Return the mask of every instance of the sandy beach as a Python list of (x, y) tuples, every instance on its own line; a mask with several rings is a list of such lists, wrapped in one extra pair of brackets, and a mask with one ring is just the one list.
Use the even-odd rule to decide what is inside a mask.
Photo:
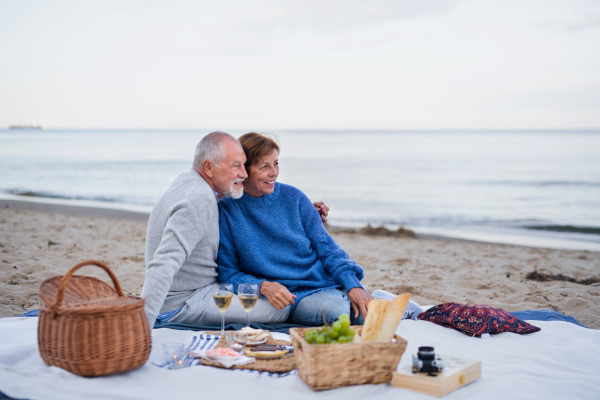
[[(410, 292), (413, 300), (422, 305), (433, 305), (449, 301), (473, 304), (484, 304), (500, 307), (508, 311), (552, 308), (564, 314), (572, 316), (588, 327), (600, 330), (600, 287), (599, 283), (585, 284), (563, 280), (538, 281), (527, 279), (526, 274), (535, 271), (542, 274), (559, 275), (579, 281), (600, 278), (600, 252), (547, 249), (419, 237), (414, 238), (363, 234), (330, 228), (332, 236), (365, 270), (364, 286), (370, 291), (380, 288), (396, 293)], [(2, 201), (0, 205), (0, 317), (17, 316), (27, 311), (38, 308), (38, 287), (46, 278), (66, 273), (71, 267), (83, 260), (92, 259), (104, 262), (114, 271), (125, 293), (139, 296), (144, 280), (144, 252), (146, 224), (145, 217), (135, 213), (73, 207), (53, 207), (39, 203)], [(97, 267), (88, 266), (81, 270), (82, 274), (107, 279), (105, 273)]]

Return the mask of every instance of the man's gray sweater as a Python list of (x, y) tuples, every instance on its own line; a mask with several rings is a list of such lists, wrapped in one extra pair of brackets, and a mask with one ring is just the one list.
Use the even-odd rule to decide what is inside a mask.
[(155, 205), (149, 219), (147, 231), (145, 256), (146, 276), (141, 295), (145, 300), (145, 311), (152, 329), (158, 314), (178, 309), (198, 290), (217, 281), (217, 258), (219, 242), (219, 227), (217, 199), (213, 190), (198, 172), (193, 169), (178, 176)]

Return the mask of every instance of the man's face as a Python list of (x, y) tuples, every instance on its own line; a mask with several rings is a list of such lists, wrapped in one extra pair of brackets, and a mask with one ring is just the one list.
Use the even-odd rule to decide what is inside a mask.
[(231, 197), (235, 199), (240, 198), (243, 194), (243, 182), (248, 176), (245, 170), (244, 165), (246, 161), (246, 157), (242, 147), (236, 141), (226, 139), (224, 144), (226, 155), (219, 165), (214, 170), (213, 182), (215, 187), (214, 188), (219, 194), (219, 198), (226, 197)]

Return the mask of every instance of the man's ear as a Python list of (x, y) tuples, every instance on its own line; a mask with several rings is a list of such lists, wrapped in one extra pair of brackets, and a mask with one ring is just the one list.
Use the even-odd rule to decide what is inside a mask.
[(208, 177), (212, 178), (214, 174), (214, 170), (215, 166), (208, 160), (204, 160), (202, 167)]

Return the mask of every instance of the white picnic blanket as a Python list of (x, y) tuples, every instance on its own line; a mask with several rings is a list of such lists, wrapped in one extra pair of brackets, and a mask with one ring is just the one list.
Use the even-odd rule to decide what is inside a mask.
[[(214, 368), (201, 365), (175, 370), (158, 367), (162, 358), (162, 343), (177, 341), (189, 344), (199, 332), (165, 329), (153, 330), (153, 349), (147, 363), (139, 369), (114, 376), (91, 378), (80, 377), (58, 368), (47, 366), (40, 357), (37, 346), (37, 318), (16, 317), (0, 319), (0, 391), (14, 398), (76, 400), (135, 399), (152, 400), (213, 398), (284, 399), (288, 400), (323, 398), (344, 400), (353, 399), (433, 399), (427, 395), (386, 385), (361, 385), (314, 393), (297, 375), (275, 378), (260, 373)], [(522, 335), (507, 333), (492, 335), (490, 339), (472, 338), (459, 332), (424, 321), (404, 320), (396, 332), (408, 341), (407, 350), (401, 360), (399, 367), (411, 366), (411, 355), (417, 352), (418, 347), (426, 345), (434, 346), (437, 354), (482, 360), (482, 377), (473, 383), (447, 395), (444, 399), (483, 399), (489, 400), (524, 399), (600, 399), (600, 331), (580, 327), (566, 322), (529, 321), (543, 330), (532, 334)]]

